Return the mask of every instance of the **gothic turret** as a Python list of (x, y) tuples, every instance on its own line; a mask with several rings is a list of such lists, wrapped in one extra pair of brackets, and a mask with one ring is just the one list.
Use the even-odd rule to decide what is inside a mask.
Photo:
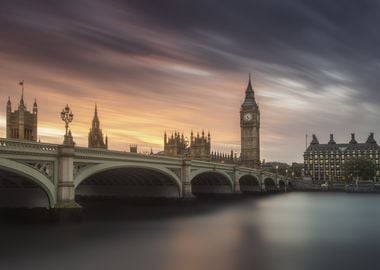
[(95, 104), (95, 109), (93, 118), (92, 123), (92, 128), (94, 129), (99, 128), (100, 124), (97, 111), (97, 104)]
[(108, 136), (104, 142), (102, 130), (100, 128), (100, 122), (98, 117), (97, 106), (95, 103), (95, 109), (93, 118), (92, 122), (92, 126), (90, 129), (88, 139), (88, 147), (91, 148), (101, 148), (108, 149)]
[(7, 106), (7, 113), (10, 112), (11, 112), (11, 103), (10, 96), (8, 97)]
[(33, 106), (33, 114), (37, 114), (38, 112), (37, 103), (35, 98)]

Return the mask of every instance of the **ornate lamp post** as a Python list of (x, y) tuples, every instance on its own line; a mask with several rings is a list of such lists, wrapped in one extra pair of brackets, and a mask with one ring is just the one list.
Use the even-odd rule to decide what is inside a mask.
[(184, 141), (185, 145), (185, 151), (184, 149), (185, 158), (186, 160), (190, 160), (190, 155), (189, 142), (187, 137), (185, 137), (185, 143)]
[(276, 170), (276, 185), (278, 185), (278, 172), (279, 166), (277, 165), (275, 166)]
[(74, 116), (68, 105), (68, 103), (65, 108), (62, 110), (61, 114), (61, 118), (65, 123), (65, 129), (64, 144), (74, 144), (70, 129), (69, 128), (69, 122), (70, 124), (73, 120), (73, 116)]
[(276, 170), (276, 181), (278, 176), (278, 172), (279, 166), (278, 165), (275, 166)]
[(286, 169), (285, 174), (285, 192), (287, 192), (288, 180), (288, 169)]

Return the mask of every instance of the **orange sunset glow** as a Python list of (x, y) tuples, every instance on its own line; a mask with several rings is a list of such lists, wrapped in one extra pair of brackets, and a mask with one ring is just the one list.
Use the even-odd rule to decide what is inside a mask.
[[(345, 62), (347, 58), (337, 53), (333, 55), (312, 46), (295, 46), (297, 37), (292, 35), (268, 35), (264, 29), (273, 27), (281, 22), (272, 21), (270, 25), (264, 18), (258, 18), (255, 25), (244, 27), (235, 24), (235, 20), (227, 16), (223, 21), (217, 14), (206, 15), (200, 12), (199, 19), (186, 17), (186, 4), (174, 12), (170, 8), (162, 9), (134, 1), (123, 3), (116, 1), (112, 4), (96, 1), (90, 4), (85, 1), (75, 4), (75, 8), (62, 4), (61, 8), (46, 5), (4, 6), (6, 11), (1, 18), (0, 67), (0, 99), (4, 109), (0, 116), (0, 136), (5, 138), (5, 106), (9, 96), (12, 102), (12, 109), (16, 108), (22, 92), (18, 81), (25, 80), (25, 101), (29, 110), (36, 97), (39, 109), (38, 136), (42, 142), (62, 143), (65, 126), (58, 114), (67, 103), (74, 113), (74, 120), (70, 126), (77, 145), (86, 146), (95, 104), (98, 104), (100, 123), (103, 133), (108, 135), (110, 149), (128, 150), (130, 144), (137, 144), (140, 151), (161, 151), (163, 147), (163, 133), (178, 131), (189, 137), (190, 131), (211, 131), (212, 151), (240, 152), (239, 112), (248, 80), (248, 72), (252, 73), (254, 91), (261, 113), (261, 158), (270, 161), (302, 161), (302, 155), (305, 148), (305, 134), (318, 133), (321, 141), (327, 141), (329, 133), (334, 133), (338, 141), (347, 141), (349, 132), (355, 132), (360, 140), (364, 140), (371, 131), (379, 131), (376, 122), (380, 114), (370, 79), (363, 81), (358, 71)], [(208, 15), (214, 19), (216, 23), (207, 24)], [(305, 31), (305, 42), (310, 38)]]

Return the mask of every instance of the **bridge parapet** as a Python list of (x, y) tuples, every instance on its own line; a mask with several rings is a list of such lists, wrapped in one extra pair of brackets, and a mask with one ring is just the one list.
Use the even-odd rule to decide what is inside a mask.
[(205, 167), (213, 169), (217, 169), (232, 170), (237, 165), (231, 164), (208, 161), (194, 160), (190, 160), (193, 167), (198, 167), (200, 168)]
[(15, 151), (26, 152), (24, 151), (33, 152), (42, 152), (47, 153), (58, 154), (58, 145), (54, 144), (42, 143), (33, 142), (29, 142), (17, 140), (12, 140), (1, 138), (0, 141), (0, 151), (5, 151), (10, 150)]
[(109, 158), (124, 158), (145, 159), (158, 160), (177, 161), (181, 161), (182, 159), (183, 158), (179, 158), (159, 155), (149, 155), (130, 152), (103, 149), (99, 149), (80, 147), (75, 147), (75, 155), (78, 157), (85, 157), (92, 156), (90, 157)]
[[(158, 155), (149, 155), (110, 150), (79, 147), (72, 145), (61, 145), (14, 140), (0, 139), (0, 169), (18, 174), (39, 185), (48, 192), (51, 205), (57, 207), (75, 206), (76, 188), (83, 182), (82, 188), (87, 185), (86, 192), (99, 185), (104, 188), (104, 192), (118, 191), (118, 185), (125, 185), (126, 189), (135, 189), (142, 193), (147, 189), (153, 190), (153, 188), (166, 192), (175, 188), (179, 190), (179, 197), (185, 198), (204, 193), (235, 193), (271, 191), (277, 191), (288, 184), (288, 178), (261, 170), (241, 166), (234, 164), (196, 160)], [(97, 178), (107, 175), (104, 180)], [(268, 180), (268, 185), (264, 184)]]

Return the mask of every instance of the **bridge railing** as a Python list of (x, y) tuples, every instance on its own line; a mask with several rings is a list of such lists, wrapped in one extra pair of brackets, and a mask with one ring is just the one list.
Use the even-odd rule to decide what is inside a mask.
[(24, 150), (32, 151), (45, 152), (54, 153), (58, 153), (58, 145), (54, 144), (42, 143), (23, 141), (17, 140), (12, 140), (8, 139), (0, 138), (0, 151), (3, 150), (17, 150), (26, 151)]
[(131, 157), (135, 158), (138, 157), (143, 158), (164, 160), (171, 161), (180, 161), (183, 159), (176, 157), (172, 157), (161, 155), (154, 155), (146, 154), (134, 153), (123, 151), (112, 150), (92, 148), (80, 147), (75, 147), (75, 152), (76, 156), (86, 156), (112, 158), (127, 158)]

